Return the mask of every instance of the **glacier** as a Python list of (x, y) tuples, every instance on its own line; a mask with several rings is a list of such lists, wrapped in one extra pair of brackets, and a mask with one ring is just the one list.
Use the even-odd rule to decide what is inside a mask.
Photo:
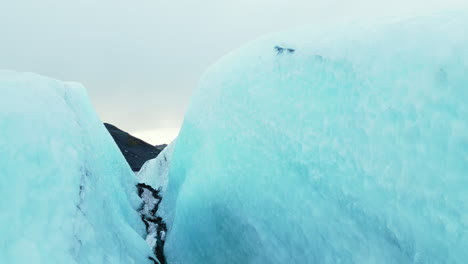
[(468, 13), (460, 11), (416, 17), (382, 19), (368, 23), (357, 22), (344, 25), (322, 26), (266, 36), (228, 54), (206, 72), (194, 94), (172, 154), (168, 177), (169, 181), (162, 201), (163, 215), (169, 226), (164, 254), (170, 264), (251, 263), (465, 263), (468, 256)]
[(149, 185), (156, 190), (160, 190), (162, 196), (166, 190), (168, 183), (168, 175), (174, 149), (176, 144), (176, 140), (175, 140), (165, 147), (157, 157), (148, 161), (144, 163), (141, 169), (137, 174), (138, 181), (145, 184)]
[(168, 184), (168, 176), (173, 150), (177, 140), (175, 140), (164, 149), (157, 157), (144, 163), (140, 171), (137, 173), (139, 193), (144, 202), (144, 205), (139, 212), (142, 216), (142, 218), (145, 223), (147, 232), (146, 241), (162, 264), (167, 263), (164, 254), (164, 247), (167, 229), (166, 223), (164, 220), (165, 213), (163, 209), (160, 205)]
[(142, 203), (136, 192), (136, 178), (96, 114), (83, 87), (77, 83), (62, 82), (30, 73), (20, 73), (2, 70), (0, 76), (0, 263), (139, 263), (156, 263), (153, 253), (145, 241), (145, 227), (136, 211)]

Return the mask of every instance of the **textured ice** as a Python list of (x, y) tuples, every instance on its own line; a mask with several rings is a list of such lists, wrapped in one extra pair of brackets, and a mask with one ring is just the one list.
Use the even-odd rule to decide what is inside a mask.
[(153, 263), (147, 258), (153, 254), (143, 239), (145, 228), (136, 210), (141, 203), (135, 190), (136, 179), (117, 147), (97, 116), (88, 99), (84, 88), (77, 84), (62, 82), (31, 74), (0, 71), (0, 238), (0, 263), (137, 263)]
[(170, 224), (165, 250), (169, 263), (466, 263), (468, 252), (468, 15), (462, 12), (407, 19), (392, 19), (364, 24), (358, 23), (321, 29), (304, 30), (265, 37), (231, 53), (210, 69), (202, 79), (187, 113), (171, 161), (168, 188), (163, 199), (163, 205), (169, 214), (165, 218)]
[(162, 196), (167, 187), (168, 181), (168, 176), (171, 160), (172, 154), (176, 143), (176, 139), (166, 147), (164, 149), (157, 157), (146, 162), (138, 173), (137, 177), (140, 183), (144, 183), (149, 185), (156, 190), (160, 190)]
[(139, 186), (142, 191), (141, 196), (144, 201), (144, 206), (140, 212), (147, 226), (147, 235), (146, 240), (148, 244), (153, 250), (155, 254), (163, 264), (165, 259), (163, 252), (166, 234), (166, 223), (164, 222), (165, 214), (164, 209), (159, 206), (161, 202), (161, 198), (166, 190), (168, 182), (168, 175), (171, 162), (171, 158), (176, 141), (174, 140), (171, 144), (164, 148), (164, 150), (154, 159), (147, 161), (137, 175), (140, 182)]

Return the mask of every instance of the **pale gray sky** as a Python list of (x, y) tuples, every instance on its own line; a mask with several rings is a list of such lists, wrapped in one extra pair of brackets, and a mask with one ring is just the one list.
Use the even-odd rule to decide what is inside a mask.
[(335, 0), (200, 0), (196, 1), (180, 0), (0, 0), (0, 68), (21, 71), (30, 71), (63, 80), (80, 82), (86, 86), (94, 105), (103, 121), (111, 123), (137, 135), (154, 144), (167, 143), (175, 137), (180, 126), (193, 89), (204, 70), (224, 54), (248, 41), (265, 34), (301, 26), (312, 25), (371, 17), (404, 15), (467, 7), (468, 0), (359, 0), (355, 1)]

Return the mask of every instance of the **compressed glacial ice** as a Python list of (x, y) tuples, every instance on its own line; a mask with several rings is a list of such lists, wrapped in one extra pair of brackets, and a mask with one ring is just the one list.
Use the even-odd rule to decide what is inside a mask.
[(172, 154), (177, 140), (175, 140), (171, 143), (161, 151), (156, 158), (149, 160), (142, 166), (141, 170), (137, 173), (137, 177), (140, 183), (144, 183), (150, 186), (156, 190), (160, 190), (162, 196), (165, 191), (168, 184), (168, 176), (171, 160)]
[(468, 255), (468, 13), (454, 12), (423, 17), (381, 20), (372, 22), (306, 29), (264, 37), (226, 56), (203, 76), (187, 113), (172, 156), (167, 190), (163, 199), (169, 229), (165, 249), (168, 263), (244, 263), (466, 263)]
[(147, 233), (146, 240), (148, 244), (153, 250), (158, 259), (161, 263), (165, 263), (164, 248), (167, 228), (164, 219), (166, 214), (163, 207), (160, 205), (168, 184), (168, 176), (172, 154), (177, 140), (175, 140), (163, 149), (156, 158), (146, 161), (137, 175), (137, 177), (140, 183), (138, 184), (144, 204), (143, 208), (139, 211), (143, 219), (147, 226)]
[(142, 203), (136, 192), (136, 178), (93, 109), (82, 86), (78, 84), (62, 82), (28, 73), (18, 73), (7, 71), (0, 71), (0, 255), (0, 263), (97, 263), (154, 263), (147, 258), (154, 255), (144, 240), (145, 228), (136, 210)]

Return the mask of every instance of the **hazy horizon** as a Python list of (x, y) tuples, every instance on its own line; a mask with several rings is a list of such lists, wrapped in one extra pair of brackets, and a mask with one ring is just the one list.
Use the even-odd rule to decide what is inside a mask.
[(410, 2), (399, 0), (392, 2), (361, 0), (350, 3), (342, 0), (328, 1), (299, 1), (258, 0), (254, 2), (245, 0), (224, 2), (210, 0), (195, 2), (186, 0), (178, 1), (143, 0), (133, 2), (104, 0), (99, 2), (87, 0), (79, 1), (48, 0), (42, 1), (20, 0), (0, 4), (0, 34), (2, 38), (0, 45), (0, 68), (18, 71), (30, 71), (62, 80), (80, 82), (86, 87), (93, 103), (103, 122), (110, 123), (152, 144), (168, 143), (175, 138), (182, 123), (184, 114), (199, 77), (207, 67), (231, 50), (262, 35), (307, 25), (313, 25), (357, 19), (404, 15), (460, 8), (465, 8), (468, 4), (461, 0), (415, 0)]

